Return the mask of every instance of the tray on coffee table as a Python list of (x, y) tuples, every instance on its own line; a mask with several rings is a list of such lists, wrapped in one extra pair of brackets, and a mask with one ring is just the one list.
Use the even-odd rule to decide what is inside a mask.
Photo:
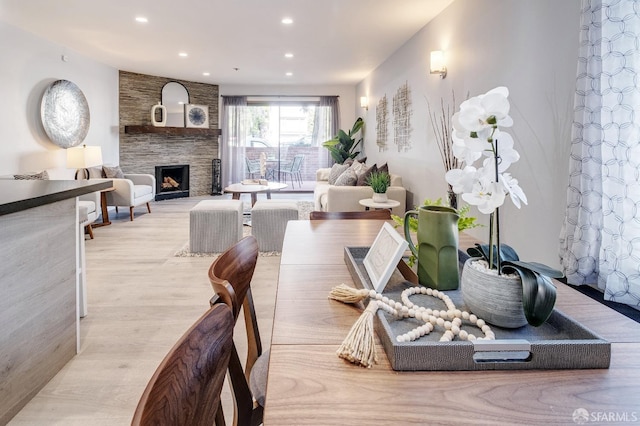
[[(413, 318), (397, 319), (381, 310), (376, 313), (375, 328), (393, 369), (403, 371), (434, 370), (493, 370), (524, 369), (574, 369), (609, 368), (611, 353), (610, 343), (576, 321), (559, 311), (555, 308), (549, 319), (540, 327), (526, 326), (516, 329), (507, 329), (491, 326), (496, 337), (495, 341), (463, 341), (439, 342), (442, 332), (439, 326), (428, 335), (411, 342), (397, 342), (396, 336), (406, 333), (423, 323)], [(373, 288), (363, 263), (369, 247), (345, 247), (345, 262), (357, 287), (369, 289)], [(393, 273), (383, 294), (393, 300), (400, 301), (400, 294), (405, 288), (417, 285), (417, 275), (403, 262)], [(411, 297), (412, 302), (427, 308), (445, 309), (442, 300), (419, 294)], [(466, 309), (459, 290), (445, 292), (459, 309)], [(480, 330), (465, 323), (463, 329), (478, 335)]]

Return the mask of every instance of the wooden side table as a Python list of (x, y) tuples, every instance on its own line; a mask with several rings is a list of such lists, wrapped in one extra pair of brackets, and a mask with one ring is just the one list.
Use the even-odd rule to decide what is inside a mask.
[(365, 210), (376, 209), (387, 209), (391, 210), (396, 207), (400, 206), (400, 202), (393, 200), (389, 200), (383, 203), (379, 202), (374, 202), (372, 198), (363, 199), (359, 200), (359, 205), (365, 206)]
[(100, 191), (100, 195), (102, 212), (102, 222), (97, 222), (91, 225), (93, 228), (110, 225), (111, 223), (109, 219), (108, 209), (107, 202), (107, 193), (115, 190), (115, 187), (111, 187)]

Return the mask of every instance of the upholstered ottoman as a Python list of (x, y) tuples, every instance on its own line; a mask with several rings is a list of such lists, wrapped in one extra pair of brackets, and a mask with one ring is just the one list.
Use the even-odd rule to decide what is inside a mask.
[(243, 214), (243, 205), (241, 201), (237, 200), (205, 200), (200, 202), (190, 210), (190, 234), (189, 243), (191, 252), (197, 252), (216, 253), (223, 252), (242, 238)]
[(256, 238), (258, 245), (260, 251), (281, 251), (286, 227), (289, 220), (298, 220), (298, 209), (296, 201), (284, 200), (267, 199), (265, 200), (258, 200), (254, 205), (251, 211), (252, 233)]

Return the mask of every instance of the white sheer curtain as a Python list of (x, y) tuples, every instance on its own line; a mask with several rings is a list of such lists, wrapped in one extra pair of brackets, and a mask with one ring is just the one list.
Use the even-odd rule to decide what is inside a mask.
[(222, 143), (220, 152), (222, 167), (222, 180), (223, 188), (233, 183), (237, 183), (244, 179), (246, 174), (245, 151), (246, 142), (249, 128), (246, 96), (223, 96), (223, 103), (222, 128)]
[(561, 240), (561, 262), (570, 284), (596, 284), (605, 292), (605, 299), (640, 307), (640, 94), (639, 89), (640, 81), (640, 3), (630, 0), (582, 0), (580, 47), (570, 165), (570, 179), (567, 195), (567, 208)]
[(318, 163), (319, 167), (328, 167), (331, 159), (329, 151), (326, 148), (322, 147), (322, 143), (332, 138), (337, 134), (339, 127), (339, 102), (337, 96), (321, 96), (319, 100), (319, 104), (316, 110), (313, 132), (313, 145), (319, 147), (318, 152)]

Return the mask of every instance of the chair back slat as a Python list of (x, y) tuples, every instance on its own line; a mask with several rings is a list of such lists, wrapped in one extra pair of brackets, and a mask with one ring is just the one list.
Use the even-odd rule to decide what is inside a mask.
[(212, 286), (217, 296), (215, 303), (227, 304), (231, 307), (236, 321), (242, 308), (244, 313), (245, 325), (247, 336), (247, 357), (244, 369), (234, 348), (229, 365), (229, 374), (235, 403), (234, 418), (235, 424), (239, 426), (248, 425), (256, 425), (262, 422), (262, 407), (254, 403), (249, 384), (251, 369), (262, 352), (261, 342), (250, 285), (257, 261), (258, 253), (258, 246), (256, 238), (252, 236), (247, 236), (226, 251), (211, 264), (208, 275)]
[(257, 261), (258, 251), (257, 240), (252, 236), (247, 236), (231, 247), (217, 258), (212, 264), (209, 269), (208, 276), (214, 291), (220, 297), (228, 304), (231, 302), (230, 306), (234, 313), (234, 317), (237, 319), (247, 292), (249, 289)]
[(189, 426), (212, 425), (220, 404), (220, 396), (226, 375), (233, 346), (233, 329), (235, 321), (231, 309), (222, 303), (210, 308), (178, 341), (159, 365), (143, 393), (139, 402), (132, 421), (133, 426), (160, 425), (184, 425)]

